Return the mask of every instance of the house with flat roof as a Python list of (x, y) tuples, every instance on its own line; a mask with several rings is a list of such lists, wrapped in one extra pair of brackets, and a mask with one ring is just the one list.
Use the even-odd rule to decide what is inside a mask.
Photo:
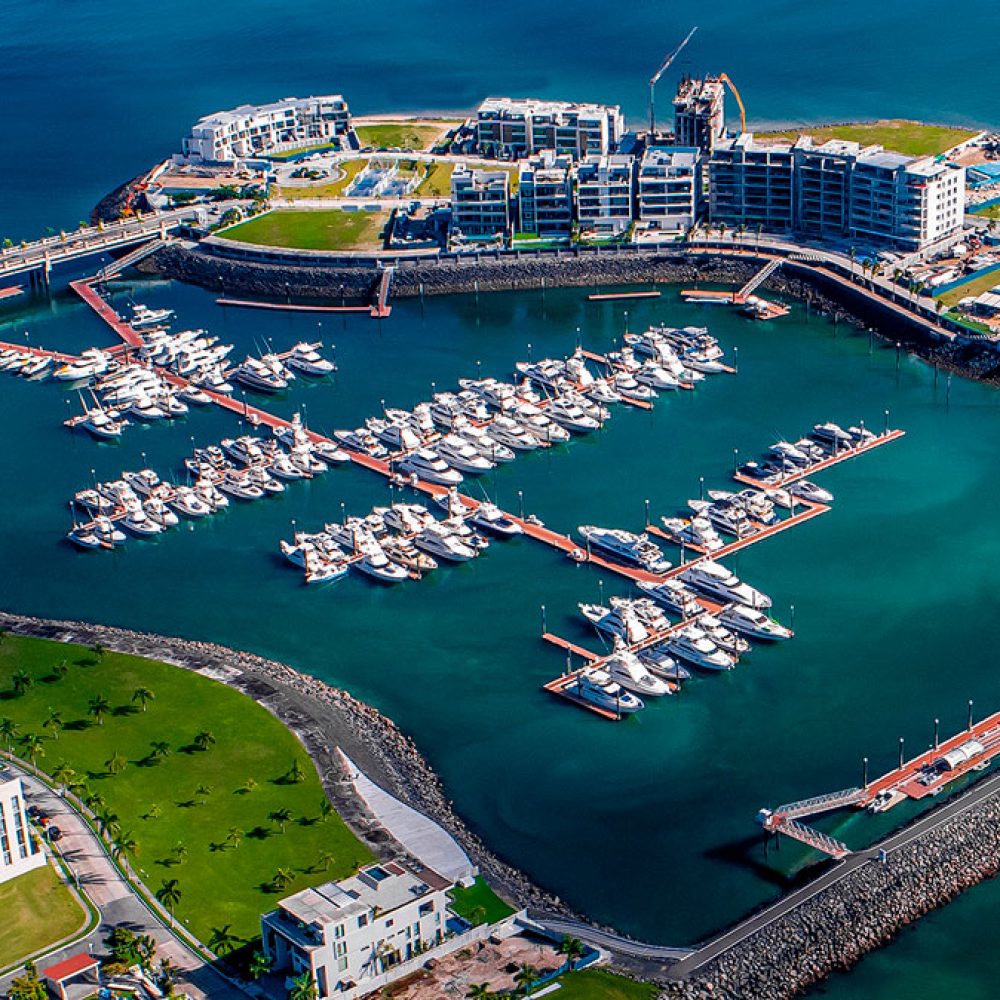
[(453, 884), (429, 868), (415, 868), (396, 861), (367, 866), (351, 878), (307, 888), (281, 901), (276, 909), (261, 918), (263, 947), (275, 971), (286, 971), (291, 976), (310, 973), (321, 998), (345, 994), (356, 995), (392, 980), (394, 971), (416, 957), (432, 951), (443, 942), (450, 916), (448, 891)]
[(580, 229), (604, 235), (616, 236), (626, 231), (634, 221), (635, 180), (636, 172), (635, 160), (632, 156), (618, 155), (587, 156), (577, 167), (576, 211)]
[(21, 779), (8, 769), (0, 767), (0, 884), (46, 864), (46, 856), (32, 835), (24, 803), (24, 794)]
[(519, 169), (518, 192), (518, 207), (520, 232), (563, 236), (571, 233), (573, 222), (573, 207), (572, 158), (566, 154), (557, 154), (552, 150), (545, 150), (540, 153), (521, 161)]
[(459, 163), (451, 174), (452, 231), (473, 239), (503, 237), (508, 233), (511, 224), (510, 179), (507, 170), (471, 169), (464, 163)]

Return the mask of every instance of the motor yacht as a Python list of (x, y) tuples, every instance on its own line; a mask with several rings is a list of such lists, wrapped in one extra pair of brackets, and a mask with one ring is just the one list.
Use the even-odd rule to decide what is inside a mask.
[[(165, 529), (177, 526), (179, 522), (178, 516), (168, 505), (168, 501), (160, 496), (151, 496), (142, 501), (142, 506), (146, 516)], [(169, 490), (169, 496), (173, 498), (173, 490)]]
[(499, 446), (508, 448), (514, 451), (530, 451), (540, 447), (540, 441), (529, 429), (508, 416), (500, 415), (495, 418), (485, 431), (488, 436), (497, 442)]
[(234, 378), (244, 386), (252, 390), (268, 394), (277, 393), (288, 388), (288, 380), (261, 359), (249, 357), (233, 371)]
[(832, 493), (807, 480), (801, 480), (789, 486), (787, 492), (798, 498), (812, 503), (825, 504), (831, 503), (834, 498)]
[(151, 469), (143, 469), (136, 472), (126, 470), (122, 474), (122, 478), (135, 493), (142, 497), (148, 497), (158, 486), (162, 485), (162, 481), (157, 473)]
[(541, 442), (550, 444), (567, 442), (570, 438), (570, 432), (533, 404), (521, 403), (512, 411), (511, 416)]
[(137, 302), (132, 307), (132, 313), (128, 324), (136, 329), (160, 325), (166, 322), (175, 315), (174, 310), (168, 308), (154, 309)]
[(125, 513), (120, 522), (123, 527), (137, 536), (149, 536), (159, 534), (164, 530), (164, 526), (150, 518), (145, 512), (140, 501), (136, 500), (125, 505)]
[(170, 501), (172, 508), (179, 513), (192, 519), (206, 516), (213, 513), (213, 508), (206, 503), (191, 487), (180, 486), (175, 489), (174, 495)]
[(261, 499), (264, 495), (264, 491), (261, 486), (250, 481), (246, 474), (237, 474), (229, 471), (218, 483), (218, 490), (233, 498), (248, 501)]
[(268, 468), (271, 475), (283, 481), (291, 481), (312, 478), (313, 474), (308, 468), (304, 468), (295, 462), (288, 453), (280, 452), (270, 462)]
[(586, 388), (585, 392), (588, 398), (600, 404), (605, 405), (620, 403), (623, 397), (617, 390), (613, 388), (612, 383), (606, 378), (596, 379)]
[(375, 458), (385, 458), (389, 452), (364, 426), (353, 430), (334, 430), (334, 437), (337, 442), (350, 451), (366, 454)]
[(636, 400), (644, 402), (650, 402), (657, 397), (656, 391), (647, 384), (641, 384), (632, 373), (625, 371), (618, 371), (613, 377), (612, 383), (615, 391), (625, 400)]
[(107, 514), (114, 510), (116, 503), (93, 488), (89, 488), (76, 492), (72, 502), (94, 514)]
[(476, 510), (468, 519), (470, 524), (488, 533), (501, 538), (510, 538), (523, 534), (523, 528), (515, 521), (494, 504), (487, 502), (480, 504)]
[(131, 416), (143, 422), (151, 422), (167, 418), (167, 414), (164, 408), (156, 401), (148, 396), (142, 396), (130, 404), (126, 412)]
[(125, 542), (126, 536), (114, 523), (109, 517), (102, 515), (97, 515), (92, 523), (91, 528), (101, 547), (111, 549)]
[(360, 572), (379, 582), (386, 583), (398, 583), (404, 581), (410, 577), (410, 571), (400, 564), (391, 560), (376, 541), (369, 536), (362, 541), (359, 550), (362, 556), (352, 564)]
[(349, 572), (350, 564), (346, 558), (330, 558), (318, 555), (309, 554), (306, 559), (304, 580), (308, 584), (331, 582), (341, 578)]
[(460, 437), (470, 445), (484, 458), (495, 464), (506, 463), (514, 460), (516, 456), (512, 449), (500, 443), (487, 433), (487, 429), (470, 423), (464, 418), (460, 418), (452, 430), (452, 434)]
[(212, 401), (211, 397), (201, 389), (192, 384), (188, 384), (183, 388), (179, 390), (178, 397), (189, 404), (202, 406), (209, 405)]
[(258, 465), (248, 467), (245, 471), (246, 478), (250, 484), (258, 486), (267, 494), (275, 495), (284, 492), (285, 488), (284, 483), (271, 475), (268, 468)]
[(742, 538), (754, 533), (757, 529), (742, 506), (720, 501), (696, 500), (689, 500), (689, 507), (699, 515), (707, 518), (715, 528), (738, 538)]
[(700, 616), (697, 622), (697, 627), (705, 633), (719, 648), (733, 656), (738, 657), (750, 651), (751, 647), (748, 641), (731, 630), (717, 617), (711, 613)]
[(735, 602), (752, 608), (763, 609), (769, 608), (772, 602), (769, 596), (743, 582), (730, 570), (718, 563), (704, 558), (680, 573), (680, 578), (705, 594), (724, 603)]
[(516, 362), (515, 367), (518, 374), (544, 389), (554, 392), (560, 392), (566, 386), (567, 378), (564, 362), (554, 359), (543, 359), (537, 363), (527, 362)]
[(667, 572), (671, 565), (664, 557), (662, 551), (644, 534), (638, 535), (619, 529), (610, 529), (587, 525), (580, 525), (578, 532), (590, 548), (607, 554), (618, 560), (633, 564), (651, 573), (659, 575)]
[(460, 484), (463, 480), (463, 474), (452, 467), (436, 452), (428, 448), (420, 448), (396, 463), (396, 470), (405, 475), (415, 475), (419, 480), (440, 485), (451, 486)]
[(323, 377), (334, 373), (337, 369), (335, 363), (321, 355), (317, 349), (323, 345), (318, 343), (312, 344), (303, 342), (294, 345), (286, 359), (287, 366), (297, 372), (314, 377)]
[(629, 645), (641, 642), (649, 637), (649, 632), (637, 616), (628, 610), (614, 610), (599, 604), (579, 603), (578, 608), (582, 616), (601, 633), (610, 637), (620, 639)]
[(636, 654), (649, 671), (659, 677), (678, 683), (691, 678), (691, 672), (671, 656), (660, 644), (640, 650)]
[(416, 504), (396, 503), (382, 512), (383, 521), (388, 528), (405, 536), (410, 536), (416, 534), (429, 524), (436, 523), (432, 514), (422, 505)]
[(749, 638), (764, 641), (776, 641), (789, 639), (793, 636), (793, 632), (761, 611), (738, 604), (732, 604), (719, 613), (719, 620), (729, 628)]
[(724, 546), (724, 542), (707, 517), (697, 515), (690, 519), (676, 517), (662, 517), (661, 522), (664, 530), (677, 544), (692, 545), (710, 552), (716, 551)]
[(128, 425), (128, 421), (113, 415), (117, 411), (108, 411), (100, 407), (95, 407), (86, 411), (84, 418), (78, 425), (84, 429), (94, 437), (100, 440), (116, 440), (120, 438), (124, 428)]
[(678, 657), (696, 667), (711, 671), (730, 670), (736, 665), (736, 659), (730, 654), (723, 651), (700, 629), (694, 626), (690, 626), (673, 636), (665, 646), (670, 655)]
[(705, 609), (699, 601), (695, 591), (675, 578), (661, 582), (655, 583), (643, 581), (636, 583), (639, 589), (663, 606), (686, 619), (702, 613)]
[(459, 386), (465, 390), (475, 392), (490, 406), (497, 410), (503, 411), (515, 405), (517, 401), (515, 388), (512, 384), (490, 377), (483, 379), (459, 379)]
[(413, 540), (416, 547), (434, 556), (450, 562), (464, 562), (475, 558), (479, 550), (468, 544), (451, 527), (435, 521), (426, 525)]
[(53, 358), (48, 355), (37, 355), (32, 357), (24, 364), (19, 373), (22, 377), (29, 378), (38, 378), (47, 373), (53, 364)]
[(261, 466), (269, 464), (274, 452), (274, 442), (265, 440), (251, 435), (242, 435), (236, 439), (225, 438), (220, 441), (220, 446), (225, 454), (235, 461), (247, 466)]
[(211, 481), (204, 478), (199, 478), (192, 487), (197, 497), (210, 507), (213, 513), (226, 508), (230, 505), (229, 497)]
[(393, 422), (382, 418), (368, 418), (365, 423), (369, 431), (392, 452), (408, 452), (419, 448), (422, 443), (421, 438), (406, 424)]
[(626, 690), (644, 697), (661, 697), (673, 693), (673, 688), (663, 679), (654, 675), (647, 667), (640, 658), (624, 649), (620, 649), (607, 658), (601, 668), (609, 675), (612, 681), (617, 683)]
[(617, 683), (613, 681), (607, 672), (594, 668), (584, 668), (576, 677), (571, 686), (567, 689), (583, 701), (620, 716), (634, 713), (645, 707), (643, 701), (634, 694), (625, 690)]
[(654, 633), (663, 631), (669, 628), (671, 624), (669, 620), (655, 601), (647, 597), (635, 598), (627, 598), (612, 596), (609, 600), (609, 604), (612, 609), (621, 615), (629, 614), (637, 618), (648, 631)]
[(454, 469), (467, 474), (480, 475), (495, 468), (495, 464), (481, 455), (473, 445), (458, 435), (448, 434), (441, 438), (435, 445), (438, 454)]
[(79, 548), (86, 550), (92, 550), (102, 547), (101, 541), (91, 524), (75, 524), (73, 528), (67, 534), (67, 540)]
[(411, 542), (401, 538), (393, 537), (382, 541), (382, 548), (388, 558), (402, 567), (412, 575), (418, 578), (427, 572), (432, 571), (438, 567), (438, 562), (430, 555), (417, 549)]
[(822, 447), (834, 453), (853, 447), (855, 443), (852, 434), (833, 422), (828, 422), (821, 424), (815, 424), (810, 436)]
[(331, 442), (326, 440), (320, 440), (316, 441), (310, 441), (310, 446), (314, 456), (329, 464), (343, 464), (350, 461), (350, 457), (348, 453), (341, 449)]

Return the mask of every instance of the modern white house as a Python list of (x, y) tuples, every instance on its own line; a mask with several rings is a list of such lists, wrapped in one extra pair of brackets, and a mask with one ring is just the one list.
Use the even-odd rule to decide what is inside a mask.
[(634, 209), (636, 166), (633, 156), (618, 155), (588, 156), (577, 167), (577, 217), (581, 231), (592, 231), (599, 234), (616, 236), (626, 231), (634, 221)]
[(262, 933), (264, 952), (272, 961), (272, 970), (295, 976), (308, 972), (313, 978), (321, 998), (344, 994), (357, 995), (392, 980), (391, 971), (443, 944), (450, 915), (448, 907), (451, 882), (428, 868), (413, 868), (396, 861), (370, 865), (351, 878), (305, 889), (279, 902), (278, 908), (262, 917)]
[(182, 140), (182, 157), (190, 163), (228, 163), (252, 158), (284, 153), (298, 149), (337, 143), (350, 129), (350, 116), (347, 103), (340, 94), (305, 98), (287, 98), (265, 105), (243, 105), (232, 110), (218, 112), (200, 119)]
[(565, 235), (570, 233), (573, 223), (573, 160), (568, 154), (556, 154), (552, 149), (544, 151), (520, 162), (518, 190), (519, 227), (522, 232), (543, 235)]
[(452, 232), (460, 232), (463, 237), (481, 239), (507, 235), (511, 224), (510, 179), (506, 170), (470, 169), (465, 163), (459, 163), (454, 170), (451, 177)]
[(46, 864), (46, 856), (32, 837), (24, 804), (24, 795), (21, 779), (0, 766), (0, 883), (4, 882)]
[(702, 157), (698, 148), (654, 146), (646, 149), (638, 168), (637, 191), (638, 221), (647, 228), (671, 232), (684, 232), (696, 223), (702, 214), (703, 198)]
[(607, 154), (615, 149), (624, 132), (624, 118), (619, 106), (509, 98), (489, 98), (480, 105), (476, 115), (476, 147), (481, 154), (516, 159), (548, 149), (580, 159), (586, 156)]

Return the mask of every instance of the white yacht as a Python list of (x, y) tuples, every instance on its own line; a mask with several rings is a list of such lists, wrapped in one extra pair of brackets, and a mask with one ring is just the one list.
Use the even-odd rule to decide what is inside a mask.
[(434, 556), (450, 562), (464, 562), (475, 558), (479, 550), (468, 544), (452, 529), (447, 526), (435, 521), (426, 525), (414, 539), (415, 545), (420, 549)]
[(567, 689), (582, 700), (602, 709), (619, 715), (632, 714), (644, 708), (642, 700), (613, 681), (607, 672), (594, 668), (584, 668), (576, 677), (571, 687)]
[(645, 402), (650, 402), (658, 396), (656, 392), (649, 384), (641, 384), (632, 373), (625, 371), (619, 371), (613, 375), (612, 384), (615, 390), (624, 400), (635, 400)]
[(602, 405), (609, 404), (620, 403), (623, 397), (613, 386), (610, 380), (606, 378), (596, 379), (585, 389), (587, 397)]
[(408, 452), (419, 448), (422, 443), (421, 438), (406, 424), (393, 422), (382, 418), (368, 418), (365, 423), (370, 432), (392, 452)]
[(279, 392), (288, 388), (288, 380), (277, 372), (262, 359), (249, 357), (232, 372), (235, 379), (248, 388), (259, 392), (271, 394)]
[(470, 524), (490, 534), (503, 538), (510, 538), (523, 534), (523, 529), (520, 524), (515, 521), (492, 503), (486, 502), (480, 504), (474, 513), (468, 519)]
[(552, 420), (573, 433), (588, 433), (599, 429), (601, 425), (599, 421), (585, 411), (575, 402), (561, 398), (556, 398), (545, 411)]
[(323, 345), (318, 343), (312, 344), (304, 342), (300, 342), (293, 347), (285, 362), (292, 369), (303, 374), (315, 377), (321, 377), (329, 375), (337, 370), (335, 363), (323, 357), (317, 349)]
[(641, 384), (657, 390), (675, 390), (681, 388), (681, 379), (661, 366), (656, 361), (648, 360), (632, 373), (635, 380)]
[(704, 593), (725, 603), (734, 602), (753, 608), (764, 609), (771, 607), (772, 602), (769, 596), (743, 582), (731, 571), (720, 564), (705, 558), (679, 574), (682, 580)]
[(250, 481), (247, 475), (240, 475), (230, 472), (225, 475), (218, 484), (218, 488), (221, 492), (237, 499), (250, 501), (259, 499), (264, 496), (264, 491), (261, 486)]
[(765, 641), (777, 641), (792, 638), (793, 634), (792, 630), (782, 625), (762, 612), (739, 604), (732, 604), (721, 612), (719, 616), (720, 621), (728, 627), (750, 638)]
[(832, 493), (807, 480), (801, 480), (788, 487), (787, 492), (798, 498), (812, 503), (827, 504), (833, 501), (834, 497)]
[(147, 536), (159, 534), (164, 530), (163, 526), (155, 521), (146, 514), (140, 502), (136, 502), (126, 505), (126, 512), (120, 523), (124, 527), (137, 536)]
[(600, 632), (610, 637), (619, 639), (628, 644), (640, 643), (649, 637), (649, 632), (637, 616), (627, 611), (614, 610), (599, 604), (579, 603), (578, 608), (583, 617)]
[(467, 442), (482, 456), (495, 464), (513, 461), (517, 457), (511, 448), (499, 442), (487, 432), (485, 428), (470, 423), (461, 417), (454, 427), (452, 433), (457, 435)]
[(810, 436), (822, 446), (835, 453), (853, 447), (855, 443), (852, 434), (833, 422), (815, 425)]
[(132, 313), (128, 324), (137, 329), (163, 324), (174, 316), (174, 310), (168, 308), (154, 309), (136, 302), (132, 307)]
[(665, 647), (670, 654), (679, 657), (694, 666), (705, 670), (718, 671), (732, 669), (736, 664), (735, 658), (722, 650), (702, 631), (694, 625), (683, 630), (669, 640)]
[(396, 463), (396, 470), (406, 475), (415, 475), (419, 480), (440, 485), (453, 486), (460, 484), (463, 480), (462, 474), (447, 463), (434, 451), (428, 448), (420, 448)]
[(679, 543), (697, 546), (709, 552), (716, 551), (724, 546), (724, 542), (709, 519), (700, 515), (697, 515), (690, 520), (678, 517), (662, 517), (661, 522), (666, 533), (670, 535), (671, 539)]
[(570, 432), (564, 427), (557, 423), (535, 405), (530, 403), (521, 403), (511, 412), (511, 416), (541, 442), (550, 444), (567, 442), (570, 438)]
[(636, 655), (623, 649), (615, 652), (602, 664), (602, 669), (608, 674), (612, 681), (617, 683), (626, 690), (645, 697), (660, 697), (672, 693), (672, 687), (662, 679), (653, 675)]
[[(143, 510), (148, 517), (164, 529), (177, 526), (179, 522), (178, 516), (168, 505), (168, 501), (158, 496), (150, 496), (142, 502)], [(169, 494), (172, 500), (174, 490), (170, 490)]]
[(92, 523), (91, 529), (102, 547), (110, 549), (126, 542), (126, 535), (114, 525), (111, 519), (103, 515), (97, 515)]
[(191, 487), (178, 486), (169, 504), (179, 513), (190, 518), (200, 518), (213, 513), (213, 508), (206, 503)]
[(390, 537), (381, 542), (382, 548), (388, 558), (409, 572), (412, 578), (420, 579), (424, 573), (432, 571), (438, 567), (437, 561), (428, 554), (417, 549), (411, 541), (397, 537)]
[(441, 458), (445, 460), (449, 465), (463, 473), (476, 475), (482, 474), (495, 468), (495, 463), (482, 456), (474, 446), (458, 435), (448, 434), (440, 439), (435, 446)]
[(389, 559), (382, 547), (369, 536), (362, 541), (360, 548), (361, 558), (352, 563), (356, 569), (375, 580), (385, 583), (396, 583), (404, 581), (409, 578), (410, 574), (408, 570), (400, 564)]
[(609, 600), (610, 607), (619, 614), (635, 616), (649, 632), (661, 632), (670, 627), (671, 622), (656, 603), (649, 597), (629, 598), (612, 596)]
[(665, 559), (661, 550), (645, 534), (639, 535), (620, 529), (610, 529), (587, 525), (580, 525), (578, 531), (590, 548), (639, 567), (657, 575), (665, 574), (670, 568), (671, 564)]
[(540, 447), (540, 442), (536, 436), (524, 426), (508, 416), (501, 415), (496, 417), (486, 429), (486, 433), (501, 446), (517, 451), (527, 451), (534, 450)]
[(682, 619), (687, 619), (702, 613), (705, 609), (699, 601), (696, 592), (675, 578), (661, 582), (655, 583), (639, 581), (636, 586), (650, 597), (669, 610), (681, 615)]
[(94, 437), (101, 440), (114, 440), (120, 438), (124, 428), (128, 425), (128, 421), (117, 416), (114, 411), (108, 411), (100, 407), (95, 407), (86, 411), (85, 418), (78, 424)]
[(406, 536), (415, 535), (428, 525), (436, 522), (433, 516), (423, 505), (417, 504), (396, 503), (382, 512), (383, 520), (387, 527), (400, 534)]
[(636, 654), (649, 671), (655, 675), (678, 684), (691, 678), (691, 672), (670, 655), (662, 644), (639, 650)]
[(727, 627), (719, 618), (712, 614), (705, 614), (698, 618), (697, 626), (712, 641), (721, 649), (734, 657), (738, 657), (750, 651), (751, 645), (746, 639)]
[(334, 438), (339, 444), (350, 451), (366, 454), (375, 458), (385, 458), (389, 452), (364, 426), (353, 430), (334, 430)]
[(501, 381), (489, 376), (488, 378), (475, 380), (469, 379), (459, 379), (459, 385), (465, 390), (475, 392), (484, 399), (489, 406), (501, 411), (511, 408), (517, 401), (515, 387), (510, 383)]

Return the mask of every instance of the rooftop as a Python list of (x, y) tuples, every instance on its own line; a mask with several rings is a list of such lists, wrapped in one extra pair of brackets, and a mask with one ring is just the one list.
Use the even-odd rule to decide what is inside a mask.
[(677, 167), (694, 167), (697, 163), (701, 152), (697, 148), (689, 147), (675, 147), (653, 146), (646, 149), (642, 159), (642, 167), (672, 166)]
[(525, 112), (529, 112), (533, 115), (556, 114), (568, 112), (605, 114), (610, 111), (618, 112), (620, 106), (604, 105), (594, 103), (557, 101), (528, 98), (490, 97), (483, 101), (478, 110), (479, 115), (486, 114), (508, 112), (513, 110)]
[(203, 117), (196, 124), (194, 128), (231, 123), (256, 114), (281, 113), (291, 108), (308, 106), (321, 103), (327, 104), (334, 103), (346, 104), (342, 95), (324, 95), (304, 98), (290, 97), (262, 105), (255, 105), (245, 104), (230, 110), (219, 111)]

